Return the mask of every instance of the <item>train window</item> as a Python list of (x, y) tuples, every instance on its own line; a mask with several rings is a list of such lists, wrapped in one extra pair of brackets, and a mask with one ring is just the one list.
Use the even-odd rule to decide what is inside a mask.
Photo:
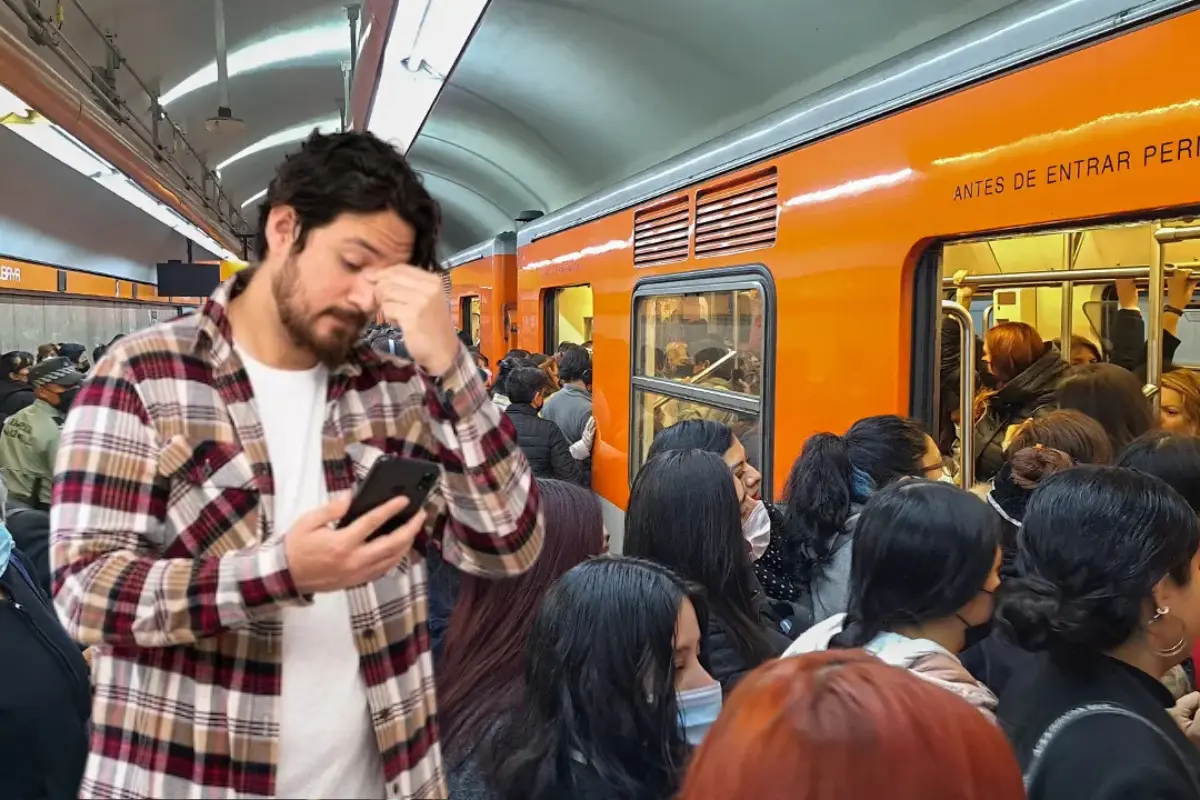
[(760, 396), (763, 342), (763, 303), (760, 290), (753, 286), (748, 288), (713, 291), (684, 292), (643, 298), (637, 305), (635, 324), (639, 330), (635, 363), (635, 374), (742, 394)]
[(480, 341), (481, 299), (477, 294), (470, 296), (463, 296), (460, 300), (460, 319), (461, 329), (468, 334), (473, 344), (478, 345)]
[[(745, 446), (752, 464), (765, 473), (769, 464), (770, 437), (763, 432), (767, 423), (761, 398), (770, 397), (770, 346), (773, 339), (773, 289), (768, 272), (760, 268), (742, 268), (734, 270), (649, 280), (640, 283), (634, 292), (630, 469), (631, 479), (643, 462), (656, 433), (677, 422), (690, 419), (709, 419), (729, 425)], [(769, 475), (762, 485), (770, 486)]]
[(592, 341), (593, 307), (593, 293), (590, 285), (581, 285), (548, 290), (544, 296), (545, 318), (549, 323), (545, 329), (544, 353), (553, 353), (562, 342), (581, 344)]

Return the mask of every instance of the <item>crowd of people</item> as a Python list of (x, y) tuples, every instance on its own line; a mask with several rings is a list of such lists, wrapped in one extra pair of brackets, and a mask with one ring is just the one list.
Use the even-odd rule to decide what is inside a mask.
[[(1200, 703), (1194, 661), (1200, 625), (1200, 386), (1190, 372), (1167, 372), (1157, 419), (1133, 371), (1094, 343), (1075, 356), (1011, 323), (989, 330), (976, 418), (957, 430), (983, 439), (980, 486), (955, 485), (955, 437), (895, 414), (864, 417), (838, 433), (816, 433), (798, 448), (778, 503), (769, 502), (743, 432), (722, 419), (686, 414), (659, 427), (630, 488), (620, 554), (610, 552), (605, 505), (589, 486), (595, 434), (590, 346), (565, 343), (551, 355), (512, 350), (493, 367), (453, 325), (435, 258), (437, 207), (400, 154), (368, 133), (315, 134), (283, 162), (262, 203), (256, 265), (233, 277), (194, 313), (118, 341), (87, 373), (59, 351), (40, 361), (7, 353), (0, 366), (61, 419), (44, 539), (46, 574), (17, 539), (14, 503), (39, 511), (42, 485), (0, 462), (9, 496), (0, 542), (0, 798), (346, 797), (487, 800), (784, 800), (1005, 800), (1200, 797)], [(354, 487), (385, 454), (439, 462), (439, 488), (412, 519), (394, 526), (403, 496), (342, 525)]]

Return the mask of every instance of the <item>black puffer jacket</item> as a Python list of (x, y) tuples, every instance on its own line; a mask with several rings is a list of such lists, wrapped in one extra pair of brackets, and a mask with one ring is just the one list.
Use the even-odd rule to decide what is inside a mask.
[(68, 638), (48, 598), (22, 575), (18, 561), (29, 571), (28, 563), (17, 551), (0, 578), (0, 587), (4, 596), (0, 601), (0, 639), (3, 656), (0, 661), (0, 796), (6, 800), (64, 800), (77, 797), (88, 751), (88, 722), (92, 708), (89, 669), (78, 647)]
[[(1113, 346), (1110, 361), (1132, 372), (1144, 381), (1146, 373), (1147, 350), (1144, 319), (1139, 311), (1119, 309), (1114, 316), (1112, 323), (1112, 338)], [(1162, 372), (1167, 372), (1172, 369), (1174, 356), (1181, 344), (1181, 339), (1164, 329), (1162, 340)]]
[[(701, 640), (701, 659), (708, 671), (722, 686), (723, 693), (727, 695), (743, 675), (757, 667), (759, 663), (742, 652), (729, 625), (720, 615), (710, 608), (707, 629)], [(773, 612), (769, 601), (752, 572), (747, 577), (754, 590), (753, 602), (756, 617), (775, 656), (781, 655), (790, 643), (790, 638), (778, 630), (778, 620)]]
[(34, 403), (35, 397), (33, 389), (29, 384), (4, 378), (0, 383), (0, 427), (9, 416)]
[(1037, 409), (1053, 403), (1057, 385), (1068, 368), (1058, 352), (1048, 348), (1043, 356), (989, 398), (986, 412), (975, 428), (976, 464), (975, 477), (976, 481), (986, 481), (995, 476), (1005, 461), (1003, 446), (1005, 434), (1009, 427), (1032, 417)]
[(537, 410), (531, 404), (513, 403), (505, 411), (517, 430), (517, 440), (536, 478), (549, 478), (567, 481), (587, 487), (585, 467), (571, 456), (568, 442), (557, 424), (540, 417)]

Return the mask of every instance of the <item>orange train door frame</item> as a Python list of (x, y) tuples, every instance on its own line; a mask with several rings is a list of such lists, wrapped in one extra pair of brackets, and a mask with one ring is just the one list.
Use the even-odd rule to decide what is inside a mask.
[(445, 264), (450, 273), (452, 316), (460, 330), (467, 330), (471, 320), (463, 318), (464, 301), (477, 296), (480, 301), (480, 351), (490, 362), (494, 371), (497, 363), (516, 343), (516, 330), (509, 318), (516, 307), (517, 279), (516, 237), (514, 232), (507, 232), (452, 256)]

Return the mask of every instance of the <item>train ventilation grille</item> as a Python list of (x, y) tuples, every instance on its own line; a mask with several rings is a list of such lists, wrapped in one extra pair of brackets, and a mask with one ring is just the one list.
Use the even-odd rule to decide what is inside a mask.
[(766, 248), (775, 244), (778, 226), (778, 193), (776, 168), (771, 169), (735, 183), (698, 192), (696, 202), (695, 251), (696, 257), (715, 256), (733, 252)]
[(634, 263), (637, 267), (687, 260), (689, 247), (689, 204), (687, 196), (681, 196), (636, 212), (634, 218), (634, 233), (633, 237)]

